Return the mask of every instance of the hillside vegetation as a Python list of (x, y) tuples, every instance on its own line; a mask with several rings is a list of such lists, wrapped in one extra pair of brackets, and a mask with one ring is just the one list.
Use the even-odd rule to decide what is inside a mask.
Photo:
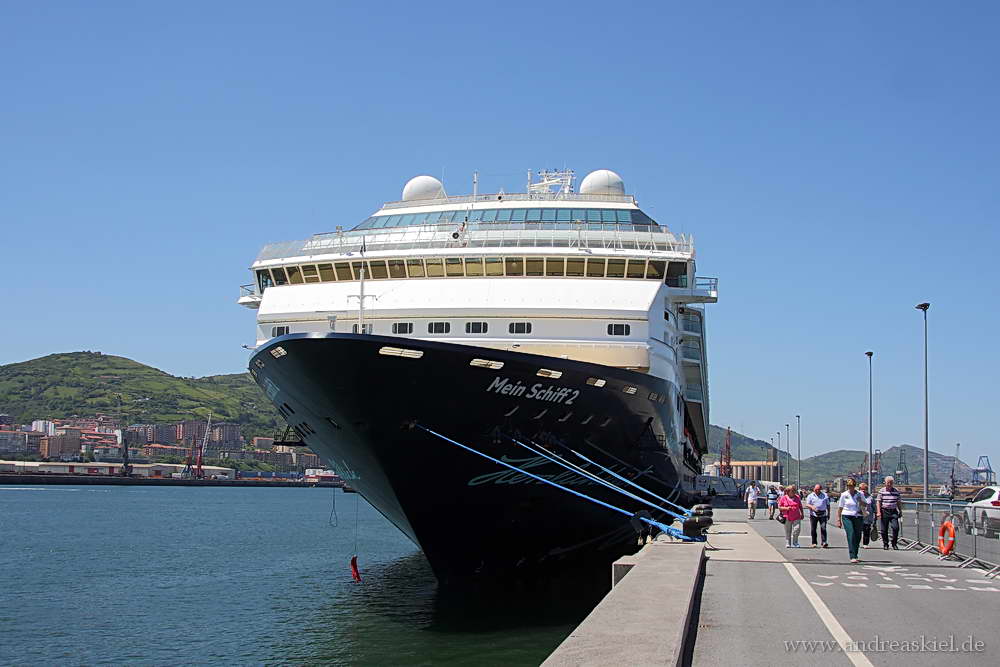
[(167, 423), (190, 419), (205, 419), (211, 411), (214, 421), (240, 423), (243, 437), (268, 436), (285, 427), (284, 422), (247, 373), (191, 378), (176, 377), (154, 368), (125, 358), (94, 352), (75, 352), (51, 355), (25, 362), (0, 366), (0, 412), (7, 412), (19, 423), (45, 419), (92, 416), (97, 413), (114, 414), (118, 411), (117, 395), (121, 395), (126, 420), (130, 423)]
[[(803, 459), (801, 466), (801, 478), (804, 483), (812, 483), (842, 477), (861, 468), (867, 451), (859, 450), (838, 450)], [(896, 474), (900, 448), (905, 449), (904, 456), (911, 484), (922, 483), (923, 459), (923, 449), (909, 445), (896, 445), (882, 452), (882, 475)], [(763, 460), (768, 452), (776, 450), (768, 443), (732, 431), (732, 460)], [(949, 481), (954, 457), (930, 450), (929, 455), (930, 472), (929, 478), (930, 484), (940, 484)], [(709, 447), (710, 455), (706, 456), (706, 461), (716, 461), (720, 456), (727, 429), (712, 425), (710, 429)], [(956, 479), (967, 480), (971, 478), (971, 468), (959, 460), (956, 469)], [(788, 467), (794, 480), (797, 459), (790, 457)], [(786, 460), (783, 453), (782, 461)]]

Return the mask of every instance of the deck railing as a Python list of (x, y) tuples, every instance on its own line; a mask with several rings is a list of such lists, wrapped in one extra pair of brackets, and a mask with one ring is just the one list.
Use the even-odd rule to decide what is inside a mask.
[(569, 201), (618, 203), (635, 204), (635, 198), (629, 195), (591, 194), (569, 193), (493, 193), (485, 194), (456, 196), (426, 200), (389, 202), (384, 205), (384, 209), (392, 209), (470, 203), (492, 203), (510, 201)]
[(586, 250), (635, 250), (649, 252), (673, 252), (690, 255), (694, 251), (693, 240), (689, 237), (662, 231), (619, 231), (520, 229), (484, 229), (460, 232), (450, 225), (442, 225), (435, 229), (370, 230), (364, 235), (352, 233), (330, 233), (317, 235), (309, 239), (275, 243), (265, 246), (257, 257), (257, 261), (335, 253), (339, 254), (360, 252), (362, 245), (369, 251), (386, 251), (428, 249), (453, 249), (457, 250), (515, 248), (574, 248)]

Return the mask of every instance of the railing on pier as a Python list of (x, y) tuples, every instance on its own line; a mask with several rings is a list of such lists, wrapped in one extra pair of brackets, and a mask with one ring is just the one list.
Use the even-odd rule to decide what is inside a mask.
[[(908, 500), (903, 502), (903, 515), (900, 524), (900, 536), (912, 546), (927, 551), (937, 552), (938, 535), (942, 522), (951, 519), (955, 532), (955, 540), (952, 555), (962, 560), (964, 565), (979, 563), (988, 566), (994, 574), (1000, 574), (1000, 528), (995, 519), (982, 522), (982, 509), (967, 504), (941, 501)], [(974, 510), (980, 512), (978, 517)]]

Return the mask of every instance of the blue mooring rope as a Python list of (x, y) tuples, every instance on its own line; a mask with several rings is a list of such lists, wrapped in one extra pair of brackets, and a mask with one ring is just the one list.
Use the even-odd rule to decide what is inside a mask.
[(531, 447), (508, 435), (505, 435), (508, 439), (530, 451), (572, 471), (577, 472), (602, 485), (646, 505), (683, 521), (688, 517), (676, 513), (653, 503), (617, 486), (570, 462), (566, 461), (556, 454), (550, 454), (536, 443), (532, 442), (535, 447)]
[(644, 491), (655, 498), (672, 506), (682, 511), (686, 517), (693, 516), (692, 511), (657, 495), (641, 486), (617, 474), (609, 469), (579, 453), (572, 449), (570, 449), (571, 452), (585, 461), (598, 467), (603, 471), (628, 484)]
[(685, 541), (696, 541), (692, 537), (684, 535), (682, 531), (652, 519), (634, 515), (628, 511), (566, 487), (540, 476), (531, 473), (454, 440), (432, 430), (418, 423), (414, 423), (415, 426), (439, 438), (500, 465), (534, 479), (592, 502), (629, 517), (634, 517), (648, 524), (655, 526), (664, 532), (678, 539)]

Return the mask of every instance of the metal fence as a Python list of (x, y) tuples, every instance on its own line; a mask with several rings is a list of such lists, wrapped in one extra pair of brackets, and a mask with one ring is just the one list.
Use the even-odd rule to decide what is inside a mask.
[(990, 576), (1000, 576), (1000, 527), (975, 515), (974, 508), (964, 503), (955, 503), (917, 500), (903, 502), (903, 515), (900, 524), (900, 537), (907, 542), (907, 548), (917, 548), (922, 551), (939, 553), (938, 546), (939, 533), (942, 523), (950, 520), (955, 529), (955, 540), (952, 556), (963, 561), (963, 566), (978, 564), (987, 568)]

